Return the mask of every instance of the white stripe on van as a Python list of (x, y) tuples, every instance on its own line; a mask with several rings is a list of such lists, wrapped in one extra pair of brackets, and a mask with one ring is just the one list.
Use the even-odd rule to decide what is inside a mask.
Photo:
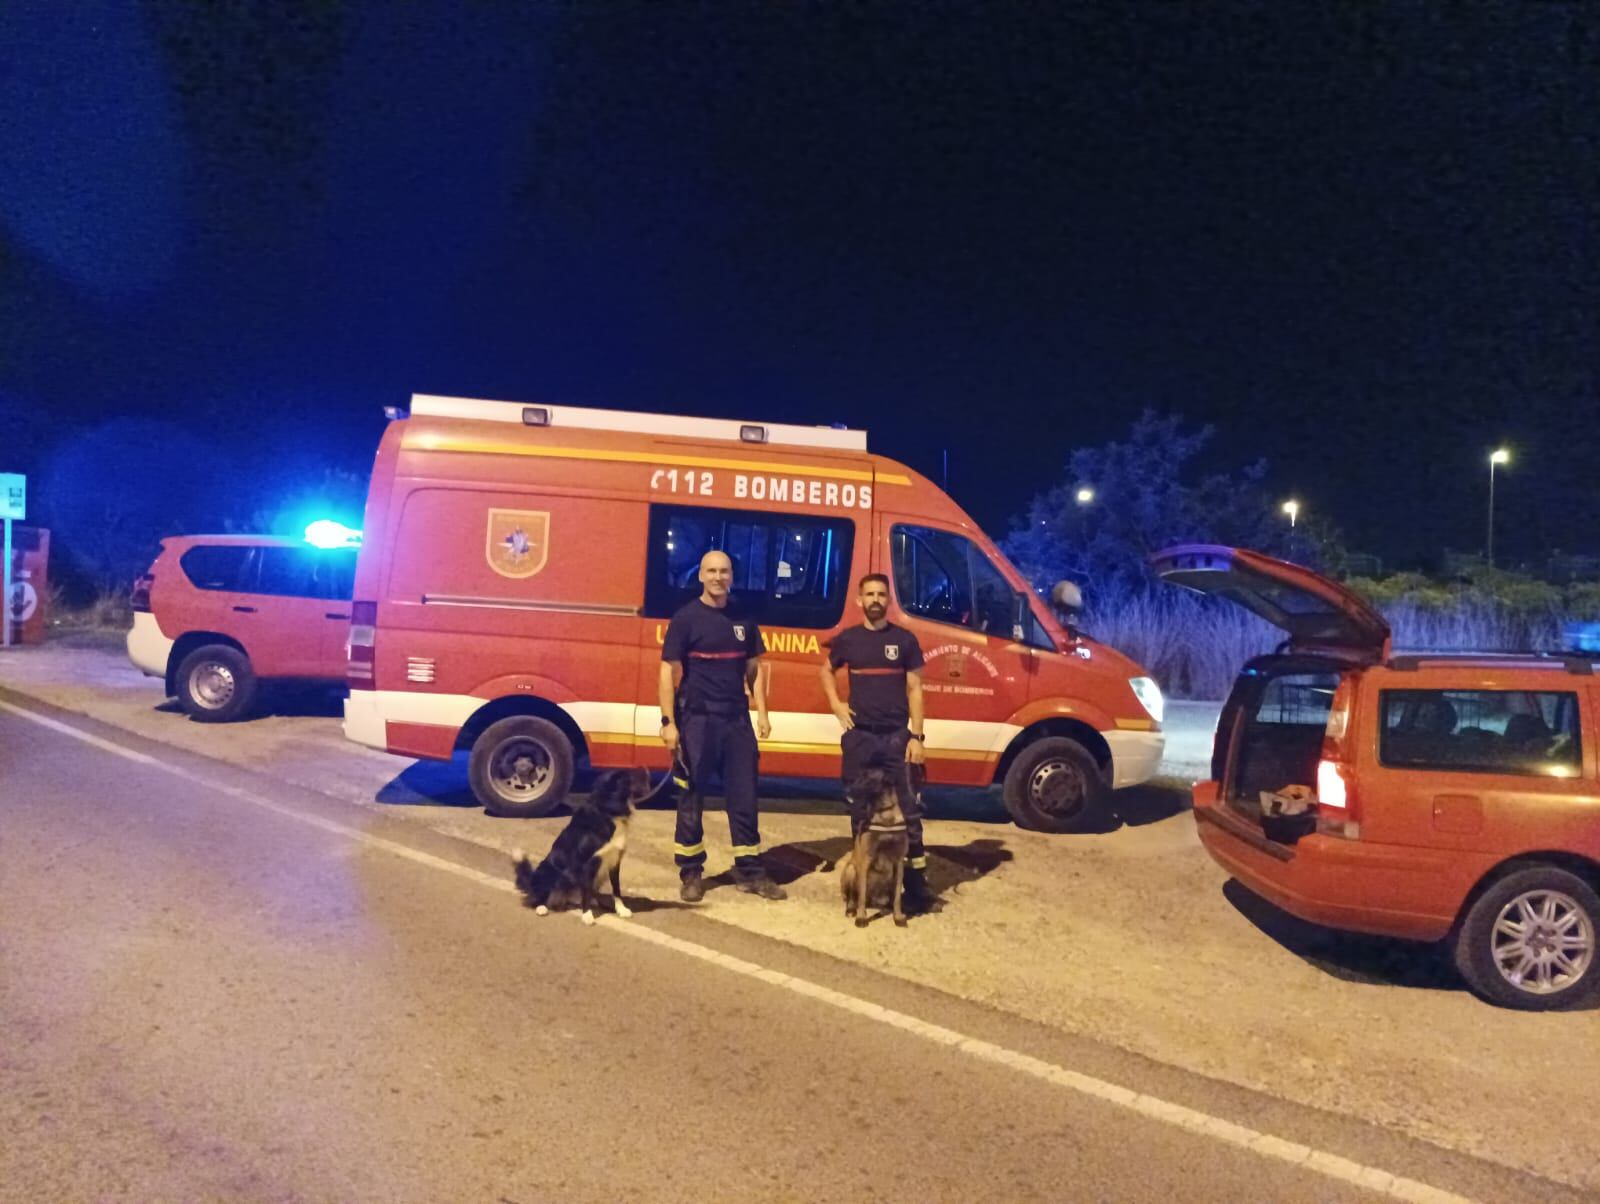
[[(415, 691), (361, 691), (383, 721), (461, 727), (487, 700), (475, 696)], [(660, 734), (660, 707), (638, 706), (624, 702), (578, 701), (560, 704), (580, 730), (588, 734), (654, 738)], [(965, 751), (998, 756), (1022, 729), (1012, 724), (976, 720), (928, 719), (925, 726), (928, 747), (933, 750)], [(829, 746), (837, 746), (842, 730), (831, 712), (771, 712), (772, 742)]]

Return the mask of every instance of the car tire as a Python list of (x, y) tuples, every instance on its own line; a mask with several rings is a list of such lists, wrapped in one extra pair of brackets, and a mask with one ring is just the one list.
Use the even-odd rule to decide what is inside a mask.
[(1476, 994), (1493, 1003), (1513, 1009), (1544, 1011), (1574, 1006), (1592, 997), (1600, 986), (1600, 897), (1588, 882), (1567, 870), (1548, 864), (1518, 869), (1495, 882), (1476, 899), (1461, 920), (1454, 937), (1454, 960), (1459, 972)]
[(180, 663), (175, 678), (177, 697), (181, 706), (193, 721), (205, 723), (230, 722), (244, 717), (252, 709), (258, 690), (258, 681), (246, 653), (233, 646), (217, 644), (203, 646), (187, 654)]
[(1104, 776), (1096, 759), (1078, 741), (1064, 737), (1044, 737), (1026, 746), (1017, 754), (1004, 778), (1002, 798), (1015, 823), (1024, 829), (1055, 833), (1069, 833), (1093, 830), (1101, 822), (1108, 793)]
[(551, 814), (565, 799), (573, 783), (575, 756), (571, 741), (557, 725), (545, 719), (524, 715), (498, 720), (483, 731), (473, 743), (469, 761), (469, 780), (473, 794), (491, 815), (513, 818), (537, 818)]

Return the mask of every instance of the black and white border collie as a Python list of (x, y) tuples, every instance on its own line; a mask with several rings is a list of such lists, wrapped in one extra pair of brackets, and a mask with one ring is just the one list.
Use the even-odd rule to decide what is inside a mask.
[(525, 903), (542, 916), (553, 906), (569, 905), (574, 899), (581, 903), (583, 924), (594, 924), (599, 893), (608, 877), (616, 916), (627, 919), (633, 913), (624, 903), (620, 886), (620, 870), (635, 802), (649, 792), (648, 774), (641, 768), (603, 772), (596, 778), (588, 798), (575, 805), (569, 823), (556, 838), (547, 856), (535, 867), (526, 853), (519, 848), (512, 853), (517, 888), (525, 895)]

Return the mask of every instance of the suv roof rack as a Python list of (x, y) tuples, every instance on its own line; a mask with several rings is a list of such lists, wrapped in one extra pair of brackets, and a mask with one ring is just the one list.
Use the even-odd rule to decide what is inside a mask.
[(1588, 654), (1553, 652), (1540, 650), (1479, 652), (1457, 649), (1423, 650), (1412, 649), (1390, 657), (1386, 663), (1387, 667), (1399, 671), (1417, 671), (1424, 663), (1445, 661), (1505, 664), (1554, 668), (1559, 667), (1571, 674), (1585, 676), (1593, 674), (1595, 656)]
[(813, 426), (714, 419), (559, 405), (533, 405), (516, 402), (460, 398), (418, 394), (411, 397), (409, 413), (411, 417), (432, 416), (532, 426), (614, 431), (646, 435), (661, 435), (769, 445), (802, 446), (841, 451), (867, 452), (866, 431), (829, 425)]

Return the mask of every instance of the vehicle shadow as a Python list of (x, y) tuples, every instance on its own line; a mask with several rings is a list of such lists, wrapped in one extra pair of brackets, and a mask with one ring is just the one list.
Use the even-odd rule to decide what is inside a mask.
[(1157, 780), (1111, 792), (1109, 797), (1108, 814), (1116, 820), (1107, 827), (1108, 832), (1122, 826), (1141, 827), (1162, 822), (1192, 811), (1192, 797), (1189, 787), (1178, 783)]
[(342, 687), (279, 685), (263, 685), (257, 706), (258, 713), (281, 716), (342, 718), (346, 692)]
[[(320, 686), (299, 686), (288, 684), (264, 683), (250, 712), (237, 722), (247, 723), (259, 718), (282, 717), (342, 718), (345, 693), (343, 689)], [(152, 708), (157, 712), (169, 714), (186, 714), (176, 698), (167, 698)]]
[(1333, 977), (1350, 982), (1420, 989), (1466, 991), (1443, 942), (1431, 944), (1325, 928), (1294, 917), (1231, 878), (1222, 888), (1225, 899), (1254, 926), (1291, 953)]
[[(375, 802), (393, 805), (424, 805), (465, 808), (481, 808), (480, 804), (471, 791), (467, 775), (467, 754), (459, 751), (450, 762), (426, 760), (413, 762), (382, 787), (375, 796)], [(564, 814), (567, 808), (560, 808), (556, 814)]]

